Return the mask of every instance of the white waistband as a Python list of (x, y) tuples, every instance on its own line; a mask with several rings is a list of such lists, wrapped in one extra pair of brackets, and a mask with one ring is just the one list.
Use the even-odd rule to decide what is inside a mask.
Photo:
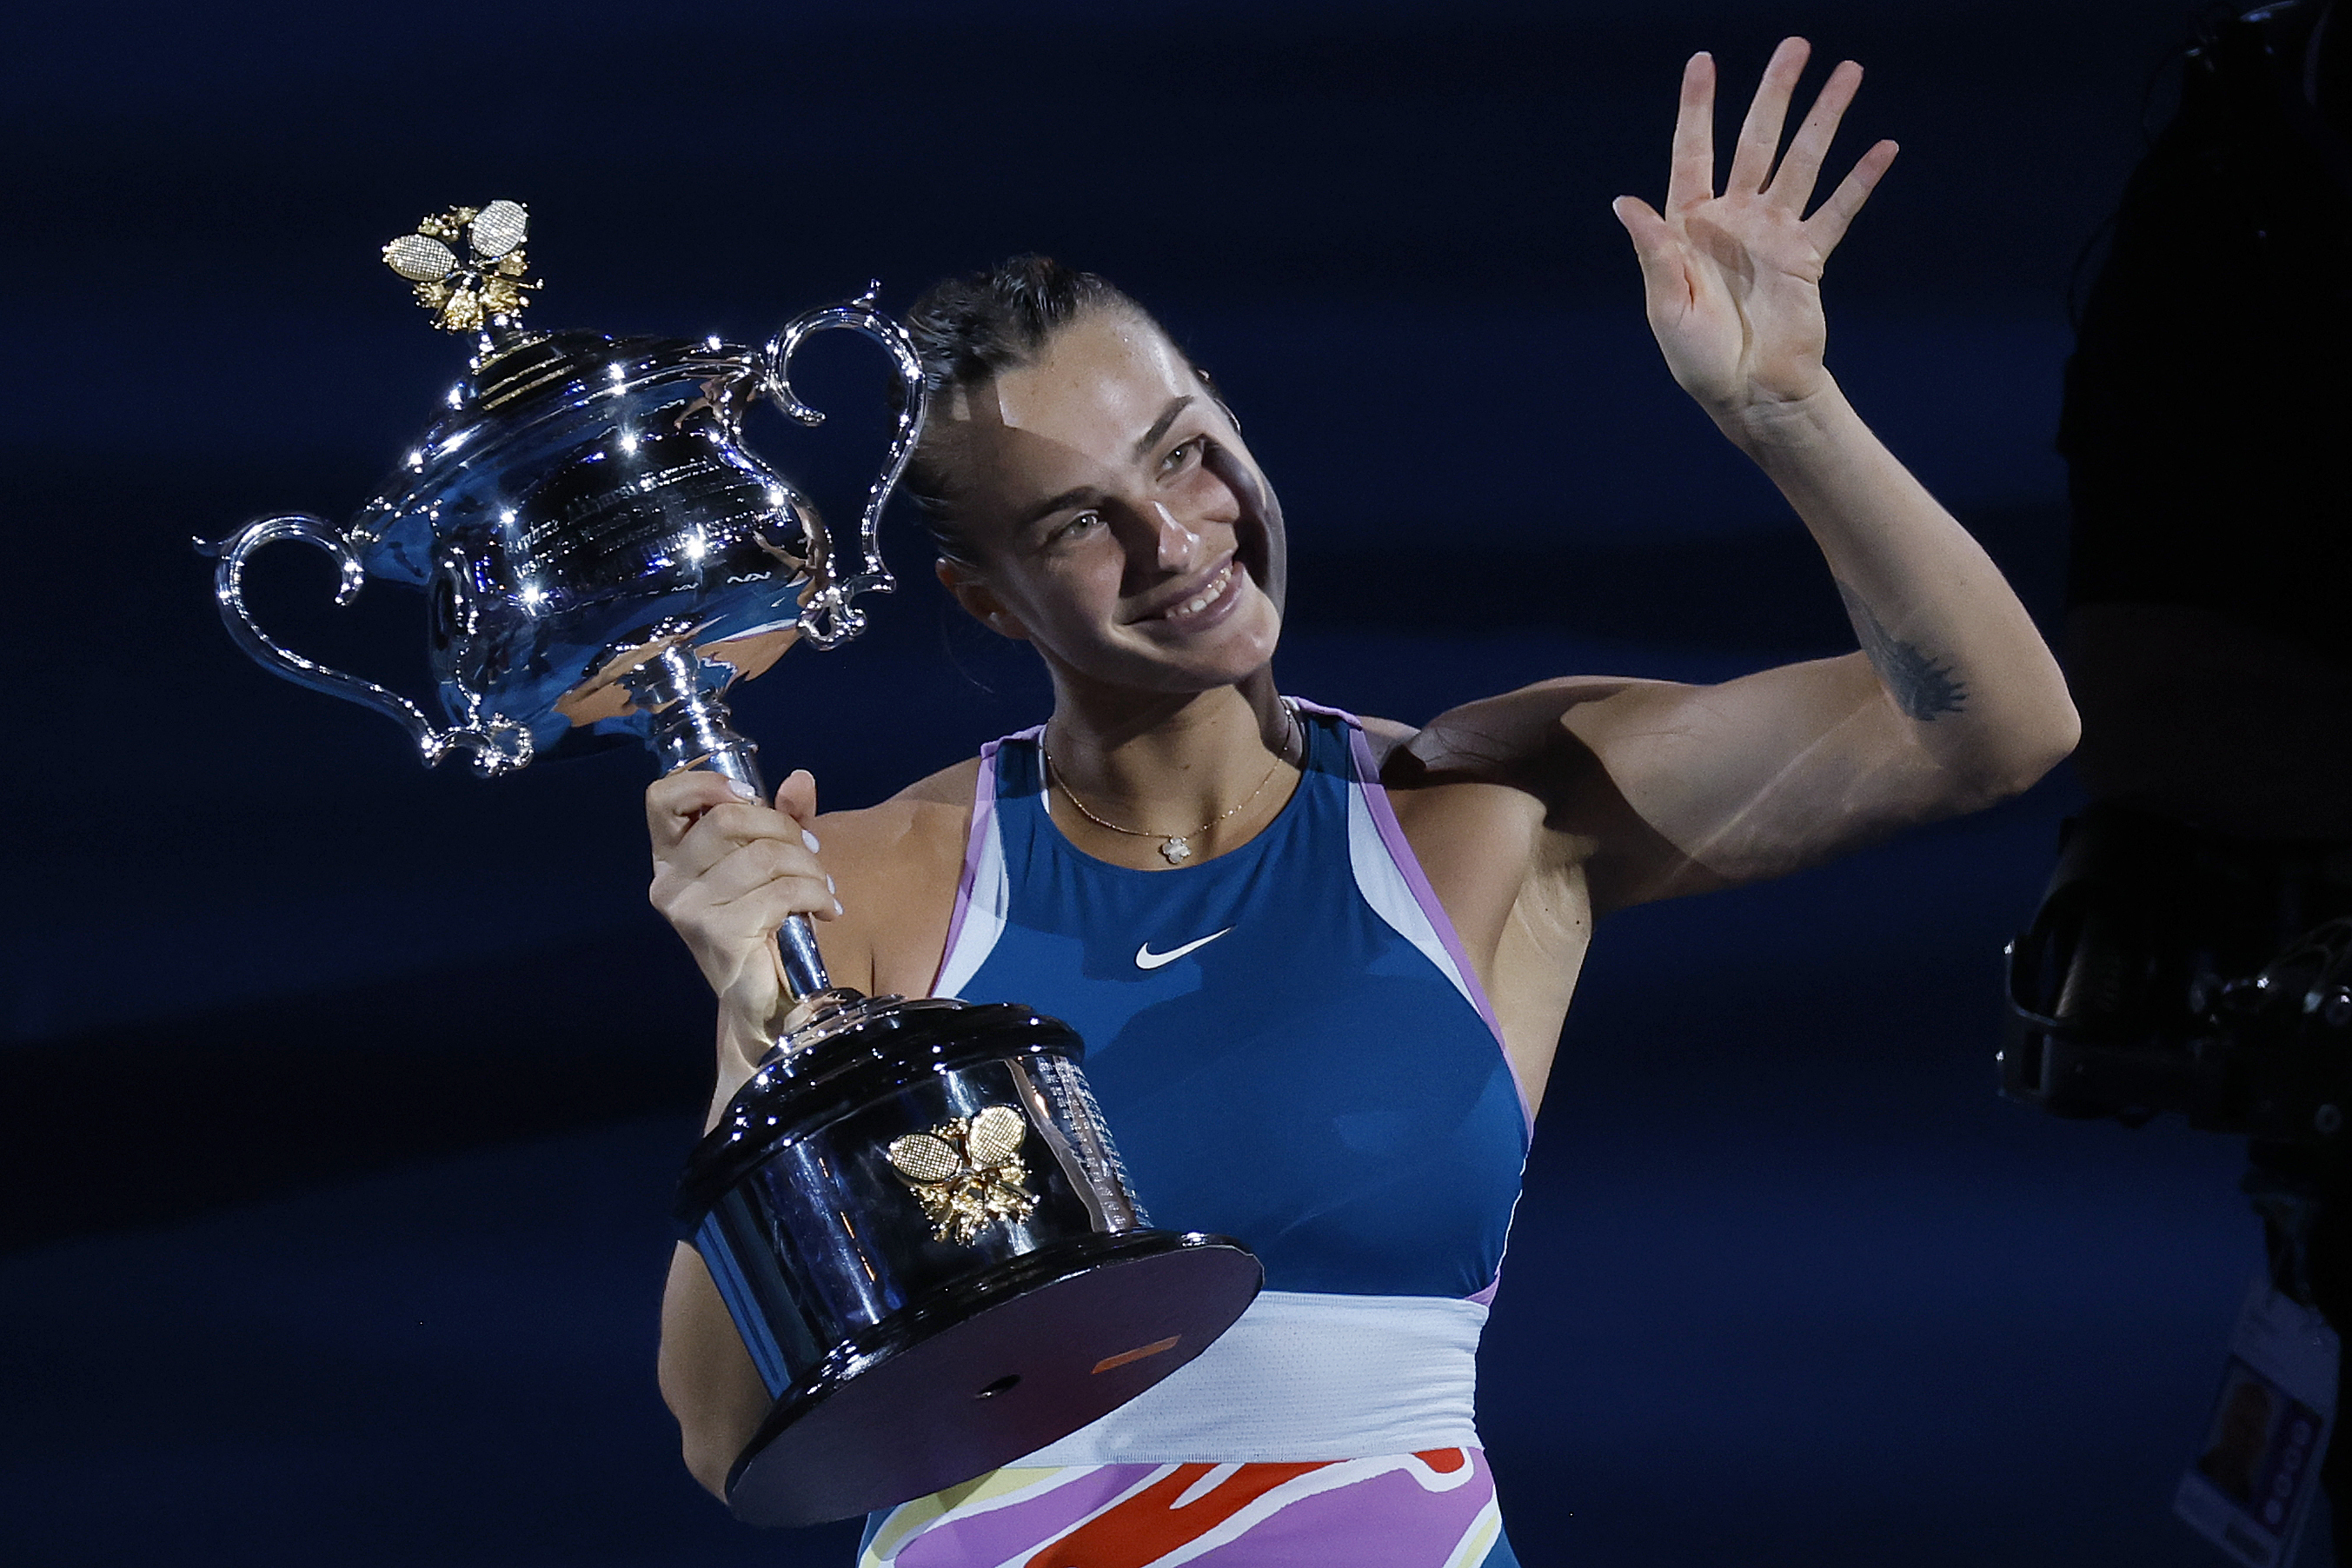
[(1266, 1291), (1209, 1350), (1139, 1397), (1076, 1432), (1016, 1462), (1015, 1468), (1121, 1463), (1312, 1461), (1479, 1446), (1474, 1417), (1475, 1352), (1488, 1310), (1475, 1301), (1433, 1297), (1385, 1297)]

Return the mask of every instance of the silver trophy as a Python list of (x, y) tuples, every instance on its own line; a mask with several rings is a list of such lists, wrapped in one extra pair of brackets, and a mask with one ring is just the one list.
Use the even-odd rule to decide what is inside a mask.
[[(447, 410), (346, 527), (308, 514), (268, 515), (202, 549), (216, 559), (215, 593), (228, 631), (255, 660), (291, 681), (383, 712), (410, 732), (428, 764), (461, 752), (490, 777), (615, 736), (638, 737), (667, 770), (715, 770), (766, 797), (751, 745), (729, 726), (725, 689), (770, 668), (794, 641), (834, 648), (863, 629), (856, 595), (893, 586), (877, 549), (878, 521), (922, 425), (925, 388), (911, 340), (866, 296), (803, 313), (762, 345), (527, 330), (526, 209), (507, 201), (437, 214), (384, 247), (384, 258), (445, 329), (474, 337), (469, 374), (447, 393)], [(688, 1161), (676, 1209), (680, 1233), (703, 1257), (774, 1405), (730, 1474), (729, 1502), (752, 1523), (802, 1523), (848, 1516), (940, 1489), (1044, 1447), (1124, 1403), (1192, 1359), (1242, 1313), (1262, 1279), (1255, 1258), (1231, 1239), (1150, 1227), (1080, 1069), (1085, 1047), (1066, 1025), (1018, 1005), (866, 996), (830, 984), (807, 920), (793, 917), (777, 938), (798, 1026), (781, 1037)], [(805, 426), (824, 419), (792, 393), (788, 367), (807, 336), (856, 331), (889, 353), (901, 379), (896, 431), (883, 471), (870, 488), (847, 570), (809, 500), (741, 439), (746, 413), (763, 398)], [(268, 637), (246, 608), (242, 574), (255, 550), (288, 539), (325, 550), (341, 566), (341, 604), (374, 576), (422, 587), (443, 723), (384, 687), (308, 660)]]

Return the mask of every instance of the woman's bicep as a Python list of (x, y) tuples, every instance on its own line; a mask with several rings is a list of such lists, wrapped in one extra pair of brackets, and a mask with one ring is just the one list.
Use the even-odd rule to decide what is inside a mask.
[(1592, 759), (1588, 791), (1622, 804), (1599, 835), (1595, 866), (1616, 906), (1784, 875), (1883, 838), (1902, 826), (1947, 813), (1948, 788), (1937, 766), (1907, 732), (1860, 655), (1781, 666), (1716, 686), (1645, 685), (1562, 713), (1561, 726)]

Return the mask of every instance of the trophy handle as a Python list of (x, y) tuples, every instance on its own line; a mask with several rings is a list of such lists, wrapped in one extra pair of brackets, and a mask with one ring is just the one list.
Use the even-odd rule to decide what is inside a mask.
[(282, 514), (254, 521), (219, 542), (194, 541), (197, 552), (216, 559), (215, 592), (227, 631), (248, 656), (272, 672), (306, 688), (373, 710), (394, 721), (412, 736), (427, 765), (436, 765), (453, 748), (471, 752), (475, 769), (488, 777), (518, 769), (530, 761), (533, 747), (528, 729), (503, 718), (437, 731), (417, 705), (379, 685), (321, 665), (278, 644), (258, 626), (244, 601), (242, 577), (247, 558), (262, 546), (286, 539), (306, 542), (336, 558), (341, 572), (335, 604), (348, 605), (363, 585), (367, 574), (355, 549), (344, 535), (314, 515)]
[(919, 354), (906, 328), (873, 308), (880, 284), (874, 282), (857, 300), (813, 310), (792, 321), (762, 348), (758, 361), (759, 390), (791, 417), (811, 427), (823, 422), (825, 415), (802, 403), (791, 389), (788, 374), (790, 358), (807, 336), (818, 331), (845, 329), (856, 331), (881, 345), (892, 356), (902, 383), (896, 434), (884, 467), (872, 486), (860, 522), (858, 542), (863, 559), (855, 574), (835, 574), (811, 595), (802, 614), (803, 635), (816, 647), (829, 647), (862, 631), (866, 617), (851, 605), (857, 593), (893, 591), (896, 583), (879, 555), (878, 529), (883, 507), (901, 475), (919, 433), (928, 402)]

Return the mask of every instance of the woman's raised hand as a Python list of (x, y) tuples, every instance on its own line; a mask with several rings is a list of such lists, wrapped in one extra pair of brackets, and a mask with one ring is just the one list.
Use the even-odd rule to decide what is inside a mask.
[(773, 932), (794, 912), (829, 921), (841, 911), (832, 880), (818, 859), (819, 842), (808, 826), (815, 819), (815, 782), (806, 771), (795, 771), (777, 790), (774, 808), (739, 795), (730, 781), (713, 772), (671, 773), (648, 788), (646, 804), (655, 870), (648, 899), (681, 934), (721, 1005), (721, 1037), (756, 1057), (785, 1001)]
[(1635, 197), (1620, 196), (1612, 207), (1633, 238), (1642, 267), (1648, 318), (1675, 380), (1736, 437), (1748, 420), (1819, 394), (1832, 384), (1822, 365), (1825, 331), (1818, 288), (1824, 262), (1897, 153), (1892, 140), (1874, 144), (1810, 217), (1805, 213), (1840, 120), (1862, 80), (1862, 68), (1847, 60), (1833, 70), (1788, 147), (1780, 153), (1786, 113), (1811, 48), (1803, 39), (1789, 38), (1775, 50), (1749, 107), (1721, 195), (1715, 192), (1714, 103), (1717, 73), (1710, 55), (1695, 55), (1684, 74), (1664, 214)]

